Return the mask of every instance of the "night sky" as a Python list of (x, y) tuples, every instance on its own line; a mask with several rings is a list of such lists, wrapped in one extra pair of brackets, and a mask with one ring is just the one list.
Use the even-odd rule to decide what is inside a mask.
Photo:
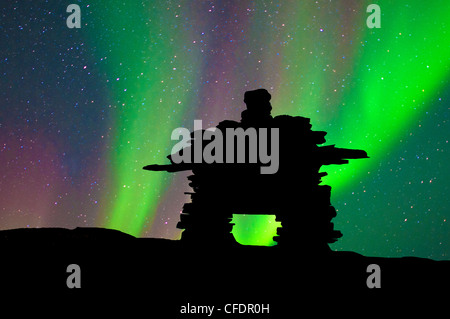
[[(329, 174), (324, 183), (333, 186), (332, 203), (338, 211), (334, 226), (345, 234), (331, 249), (350, 250), (370, 256), (412, 256), (446, 259), (450, 257), (450, 199), (448, 156), (449, 147), (450, 51), (450, 5), (449, 1), (164, 1), (1, 1), (0, 40), (0, 229), (31, 227), (103, 227), (117, 229), (139, 237), (180, 238), (180, 231), (176, 227), (183, 203), (188, 201), (186, 173), (172, 174), (141, 170), (147, 164), (164, 163), (175, 142), (170, 139), (172, 130), (178, 127), (193, 129), (193, 119), (202, 119), (204, 126), (214, 126), (224, 119), (239, 120), (244, 107), (244, 91), (264, 87), (272, 94), (273, 115), (287, 114), (310, 117), (314, 130), (327, 130), (327, 144), (366, 150), (371, 159), (349, 161), (349, 165), (324, 167)], [(266, 218), (235, 216), (235, 235), (242, 243), (271, 245), (276, 225), (273, 216)], [(81, 6), (81, 29), (68, 29), (66, 8), (72, 2)], [(373, 2), (381, 7), (381, 28), (368, 29), (366, 8)]]

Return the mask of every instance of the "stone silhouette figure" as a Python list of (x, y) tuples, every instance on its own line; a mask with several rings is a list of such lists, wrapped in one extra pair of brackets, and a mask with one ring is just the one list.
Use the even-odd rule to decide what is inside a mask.
[[(258, 129), (258, 146), (268, 147), (268, 151), (275, 151), (274, 144), (269, 143), (264, 146), (261, 142), (273, 141), (274, 128), (278, 133), (278, 138), (275, 142), (278, 149), (278, 168), (274, 174), (261, 174), (261, 167), (265, 165), (259, 160), (251, 162), (248, 157), (252, 147), (250, 138), (245, 145), (246, 155), (244, 163), (209, 163), (203, 162), (176, 163), (172, 160), (173, 154), (168, 156), (172, 164), (164, 165), (148, 165), (143, 168), (147, 170), (175, 172), (183, 170), (192, 170), (192, 175), (188, 177), (192, 190), (190, 203), (185, 203), (177, 227), (184, 230), (181, 238), (182, 242), (200, 245), (229, 246), (237, 244), (231, 232), (233, 225), (231, 221), (233, 214), (274, 214), (281, 225), (274, 240), (278, 243), (277, 247), (294, 247), (303, 251), (320, 252), (329, 251), (328, 244), (334, 242), (343, 235), (336, 229), (331, 221), (337, 214), (330, 202), (331, 186), (321, 185), (321, 178), (327, 174), (319, 171), (322, 165), (335, 164), (347, 164), (349, 159), (368, 158), (365, 151), (317, 145), (324, 144), (326, 132), (311, 130), (310, 119), (298, 116), (283, 115), (271, 117), (271, 95), (264, 89), (245, 92), (244, 99), (247, 109), (242, 112), (240, 122), (226, 120), (219, 123), (216, 129), (222, 132), (225, 140), (230, 138), (226, 133), (227, 129), (241, 128), (245, 133), (249, 128)], [(180, 151), (185, 152), (187, 148), (195, 148), (196, 141), (194, 131), (191, 135), (191, 145)], [(263, 139), (260, 132), (262, 128), (267, 128), (267, 137)], [(238, 151), (238, 145), (234, 145), (234, 157)], [(203, 141), (202, 148), (206, 147), (210, 141)], [(223, 152), (231, 152), (227, 147)]]

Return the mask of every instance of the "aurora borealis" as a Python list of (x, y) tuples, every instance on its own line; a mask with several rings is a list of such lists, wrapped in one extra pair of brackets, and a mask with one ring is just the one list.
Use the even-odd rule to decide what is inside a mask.
[[(183, 203), (188, 200), (187, 173), (172, 174), (143, 171), (142, 166), (155, 163), (163, 164), (175, 143), (169, 136), (176, 127), (193, 128), (193, 119), (201, 119), (204, 125), (214, 126), (224, 119), (240, 120), (244, 91), (264, 87), (272, 94), (273, 115), (287, 114), (310, 117), (313, 129), (328, 131), (326, 144), (366, 150), (371, 159), (350, 161), (350, 165), (325, 167), (328, 174), (323, 183), (333, 186), (332, 203), (338, 212), (334, 225), (345, 234), (331, 249), (355, 251), (370, 256), (412, 256), (448, 259), (450, 254), (449, 237), (449, 170), (448, 165), (450, 62), (450, 2), (440, 1), (112, 1), (71, 1), (81, 6), (81, 29), (68, 29), (65, 22), (68, 2), (48, 1), (12, 1), (1, 4), (0, 107), (1, 164), (0, 195), (0, 229), (27, 227), (104, 227), (118, 229), (135, 236), (179, 238), (176, 226)], [(275, 222), (272, 216), (257, 219), (243, 216), (235, 218), (235, 236), (245, 243), (271, 244)], [(373, 2), (381, 7), (381, 29), (368, 29), (366, 8)]]

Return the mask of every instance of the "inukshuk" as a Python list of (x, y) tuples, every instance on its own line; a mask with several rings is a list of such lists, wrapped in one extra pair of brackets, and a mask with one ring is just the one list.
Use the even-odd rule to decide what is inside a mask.
[[(190, 203), (185, 203), (177, 227), (184, 230), (181, 239), (185, 242), (199, 244), (232, 245), (236, 243), (231, 233), (233, 225), (231, 221), (233, 214), (273, 214), (281, 224), (274, 239), (280, 247), (294, 246), (311, 251), (319, 251), (328, 250), (328, 243), (332, 243), (342, 236), (341, 232), (335, 229), (331, 221), (336, 215), (336, 211), (330, 202), (331, 186), (321, 185), (321, 177), (328, 175), (320, 170), (322, 165), (335, 164), (347, 164), (349, 159), (367, 158), (367, 153), (361, 150), (345, 149), (319, 145), (325, 143), (326, 132), (311, 130), (310, 118), (284, 115), (271, 117), (270, 93), (263, 89), (245, 92), (244, 101), (248, 108), (242, 112), (240, 122), (227, 120), (219, 123), (217, 129), (222, 131), (224, 140), (222, 144), (226, 145), (226, 136), (225, 132), (227, 128), (241, 128), (245, 131), (250, 128), (268, 128), (267, 141), (271, 140), (271, 128), (278, 128), (279, 164), (278, 170), (273, 174), (261, 174), (261, 166), (265, 166), (259, 160), (255, 163), (205, 163), (194, 163), (193, 157), (190, 163), (174, 163), (170, 154), (171, 165), (147, 165), (144, 169), (156, 171), (164, 170), (170, 172), (185, 170), (192, 170), (193, 175), (188, 177), (192, 190)], [(246, 160), (250, 159), (248, 153), (250, 147), (248, 139), (246, 146)], [(192, 137), (190, 149), (195, 148), (196, 139)], [(202, 148), (208, 146), (208, 141), (203, 140)], [(235, 145), (235, 157), (238, 150)], [(190, 135), (195, 137), (195, 132)]]

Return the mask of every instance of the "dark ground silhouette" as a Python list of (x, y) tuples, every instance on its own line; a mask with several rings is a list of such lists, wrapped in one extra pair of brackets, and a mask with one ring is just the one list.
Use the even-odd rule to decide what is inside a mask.
[[(431, 297), (446, 298), (446, 290), (450, 284), (450, 261), (435, 261), (416, 257), (394, 258), (366, 257), (352, 252), (333, 252), (321, 255), (313, 255), (300, 249), (279, 249), (275, 247), (241, 246), (225, 246), (215, 250), (175, 240), (148, 238), (137, 238), (114, 230), (91, 228), (72, 229), (20, 229), (0, 231), (0, 245), (2, 251), (0, 267), (3, 311), (12, 307), (8, 300), (20, 301), (25, 309), (34, 313), (39, 309), (46, 313), (59, 309), (65, 304), (70, 312), (83, 309), (83, 313), (92, 313), (94, 309), (102, 314), (108, 313), (115, 314), (119, 309), (128, 313), (133, 310), (152, 318), (185, 318), (180, 313), (180, 307), (188, 303), (198, 305), (214, 305), (223, 311), (212, 314), (211, 318), (248, 318), (242, 314), (224, 314), (223, 307), (229, 303), (270, 303), (270, 315), (253, 315), (256, 318), (290, 318), (299, 313), (304, 314), (308, 311), (331, 312), (338, 314), (352, 313), (356, 311), (390, 313), (395, 310), (402, 314), (427, 304)], [(81, 269), (81, 289), (68, 289), (65, 282), (69, 275), (65, 270), (69, 264), (78, 264)], [(381, 270), (381, 288), (367, 288), (366, 281), (369, 275), (366, 268), (371, 264), (378, 264)], [(39, 301), (40, 308), (24, 307), (30, 301)], [(186, 318), (202, 318), (207, 316), (190, 315)]]

